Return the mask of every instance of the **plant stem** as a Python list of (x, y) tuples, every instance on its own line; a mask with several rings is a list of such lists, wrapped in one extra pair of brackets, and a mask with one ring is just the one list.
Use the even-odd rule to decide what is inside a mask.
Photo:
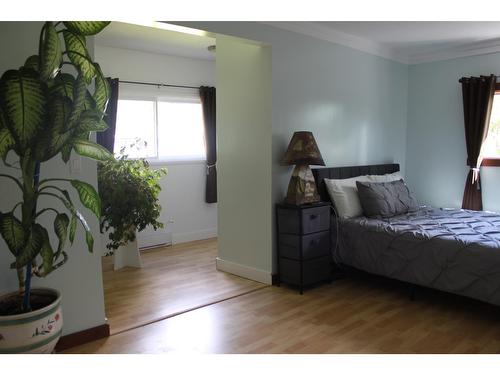
[(54, 213), (58, 214), (60, 213), (56, 210), (52, 208), (47, 208), (43, 209), (36, 214), (36, 218), (37, 217), (41, 215), (45, 212), (49, 211), (53, 211)]
[(0, 177), (8, 178), (15, 182), (22, 191), (23, 189), (23, 188), (21, 184), (15, 177), (8, 175), (4, 174), (0, 174)]
[[(32, 264), (30, 261), (26, 267), (26, 271), (25, 290), (23, 304), (23, 311), (31, 311), (30, 296), (31, 298), (31, 290), (32, 268)], [(34, 174), (33, 178), (33, 182), (34, 190), (37, 191), (39, 183), (40, 167), (40, 163), (36, 161)], [(36, 203), (37, 199), (36, 198), (33, 207), (32, 215), (36, 215)]]
[(40, 182), (39, 184), (40, 186), (48, 182), (53, 181), (64, 181), (69, 182), (73, 181), (71, 179), (57, 178), (48, 178), (50, 179), (45, 179), (41, 181)]

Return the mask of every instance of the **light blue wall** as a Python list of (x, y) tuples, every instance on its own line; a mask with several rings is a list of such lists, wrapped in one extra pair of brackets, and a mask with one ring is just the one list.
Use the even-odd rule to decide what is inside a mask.
[(394, 162), (400, 162), (403, 172), (405, 168), (408, 77), (408, 66), (399, 63), (315, 38), (254, 22), (182, 22), (183, 25), (208, 31), (250, 39), (270, 44), (272, 57), (272, 114), (273, 202), (281, 202), (285, 196), (292, 169), (279, 164), (294, 131), (309, 130), (313, 132), (327, 166), (339, 166)]
[[(409, 80), (406, 173), (408, 181), (420, 201), (436, 206), (460, 207), (467, 173), (462, 99), (461, 87), (458, 81), (460, 77), (485, 74), (500, 74), (500, 54), (491, 54), (409, 66)], [(483, 204), (485, 210), (500, 211), (500, 196), (498, 187), (500, 183), (500, 168), (491, 167), (480, 170), (483, 187)]]

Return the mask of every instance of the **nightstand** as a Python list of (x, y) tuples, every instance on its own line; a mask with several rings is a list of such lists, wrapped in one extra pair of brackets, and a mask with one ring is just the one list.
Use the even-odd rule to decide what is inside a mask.
[(276, 204), (278, 267), (278, 284), (282, 282), (298, 286), (302, 295), (304, 287), (324, 281), (332, 281), (332, 268), (330, 222), (330, 203), (324, 202), (319, 202), (313, 204), (297, 206), (285, 204)]

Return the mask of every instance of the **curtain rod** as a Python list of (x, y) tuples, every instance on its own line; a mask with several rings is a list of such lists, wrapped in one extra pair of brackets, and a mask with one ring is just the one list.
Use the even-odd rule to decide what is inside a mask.
[(133, 81), (119, 80), (120, 83), (135, 84), (141, 85), (145, 85), (161, 87), (169, 87), (182, 88), (195, 89), (199, 89), (199, 87), (195, 86), (179, 85), (156, 83), (145, 82)]

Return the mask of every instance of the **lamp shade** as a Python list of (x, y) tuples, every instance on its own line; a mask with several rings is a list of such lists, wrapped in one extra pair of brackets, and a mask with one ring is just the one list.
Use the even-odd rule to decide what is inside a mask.
[(324, 166), (325, 164), (312, 132), (306, 131), (299, 131), (294, 133), (284, 156), (281, 161), (282, 166), (283, 165), (305, 164), (310, 165), (319, 165)]

